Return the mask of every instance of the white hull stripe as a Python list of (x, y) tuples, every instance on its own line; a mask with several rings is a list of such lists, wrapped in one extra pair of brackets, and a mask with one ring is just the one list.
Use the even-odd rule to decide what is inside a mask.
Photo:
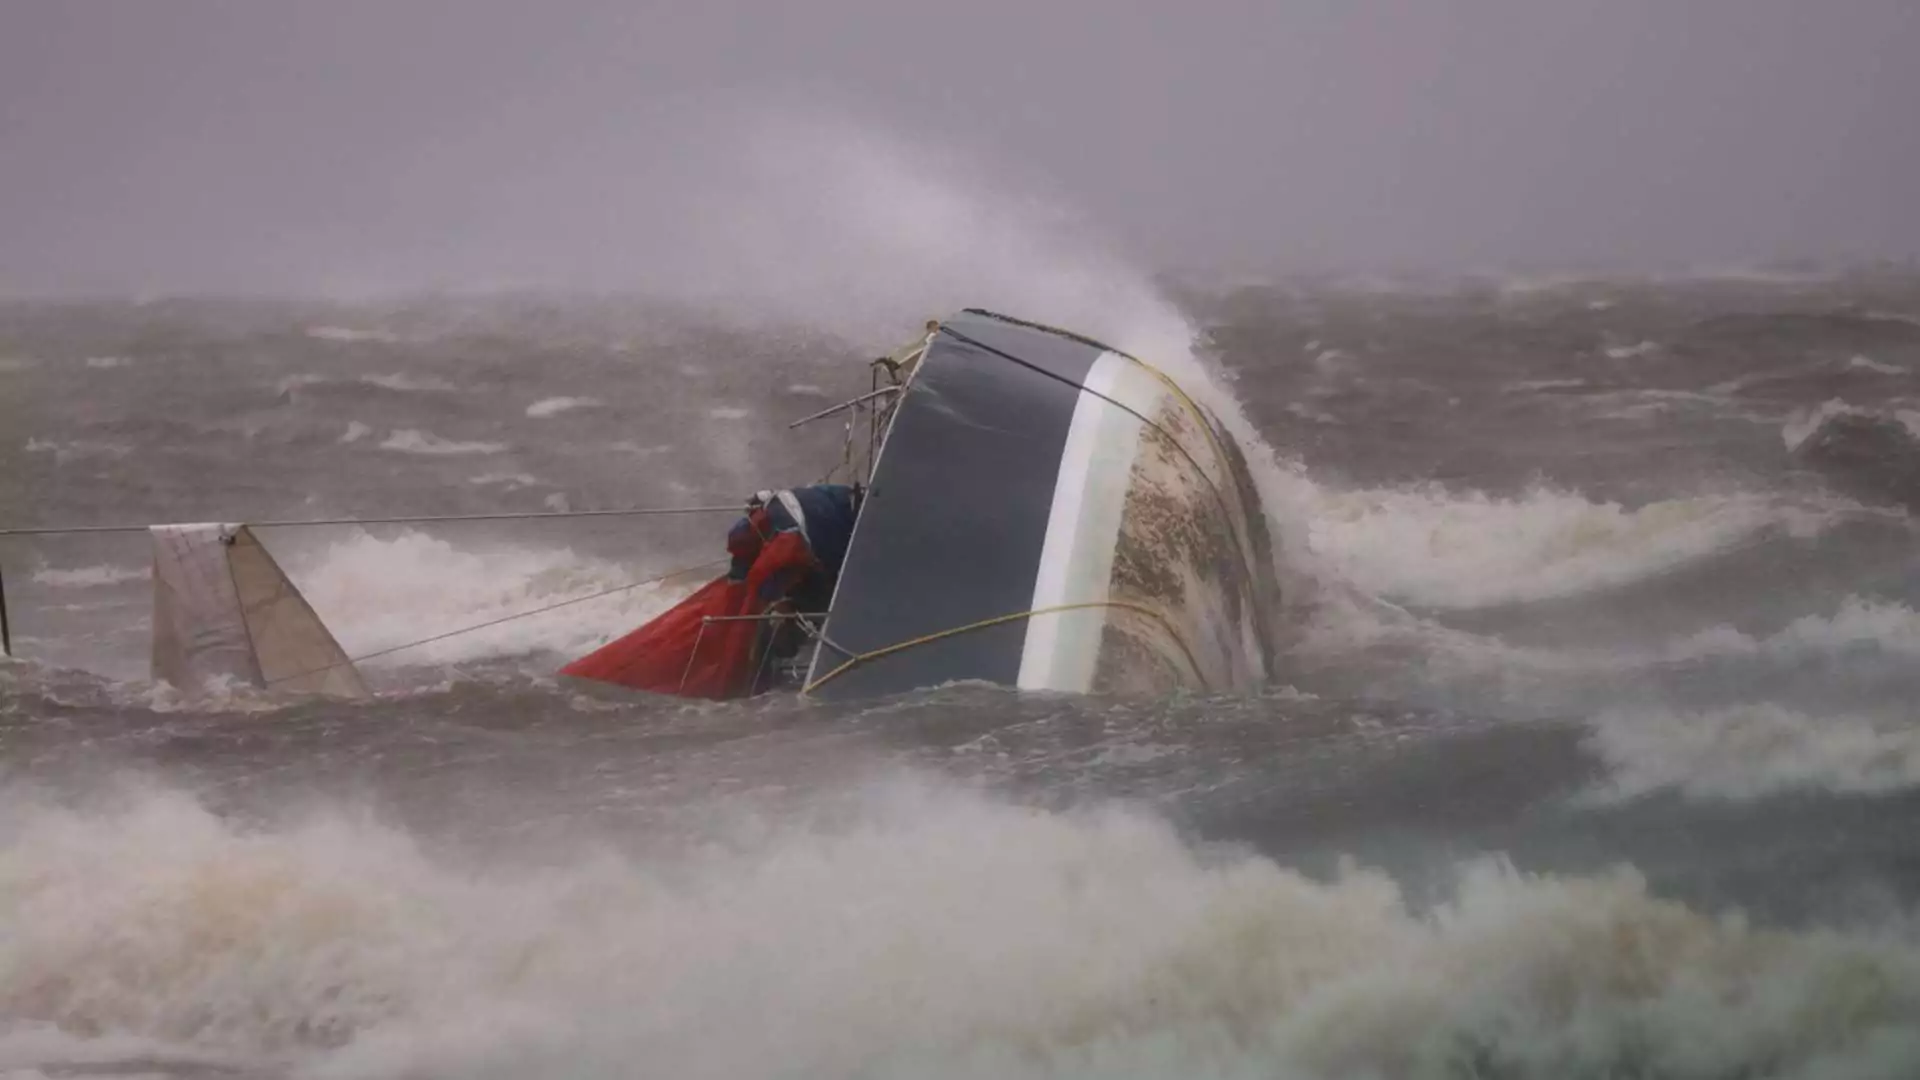
[[(1106, 399), (1122, 402), (1144, 415), (1154, 416), (1165, 387), (1135, 362), (1113, 353), (1102, 353), (1089, 370), (1073, 415), (1062, 455), (1032, 600), (1032, 610), (1108, 601), (1114, 556), (1143, 425), (1139, 419)], [(1022, 689), (1084, 693), (1091, 689), (1108, 612), (1101, 607), (1039, 615), (1028, 619), (1017, 685)]]

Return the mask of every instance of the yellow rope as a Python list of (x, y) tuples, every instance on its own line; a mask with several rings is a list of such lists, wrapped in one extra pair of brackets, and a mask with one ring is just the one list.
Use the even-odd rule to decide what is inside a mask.
[(1034, 616), (1100, 608), (1116, 608), (1141, 614), (1157, 621), (1179, 648), (1190, 669), (1199, 674), (1199, 666), (1190, 648), (1161, 612), (1143, 605), (1126, 601), (1105, 601), (1073, 603), (1001, 615), (928, 634), (870, 651), (850, 654), (848, 659), (821, 677), (805, 685), (800, 693), (809, 694), (856, 666), (919, 646), (967, 633), (1030, 618)]

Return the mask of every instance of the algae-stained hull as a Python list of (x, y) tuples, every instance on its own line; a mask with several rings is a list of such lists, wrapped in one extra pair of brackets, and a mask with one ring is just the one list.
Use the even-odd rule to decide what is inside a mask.
[(946, 321), (931, 339), (894, 411), (810, 676), (810, 692), (825, 699), (877, 695), (972, 679), (1033, 690), (1154, 694), (1186, 689), (1214, 692), (1249, 691), (1265, 683), (1275, 660), (1272, 619), (1279, 601), (1265, 519), (1242, 452), (1221, 424), (1171, 380), (1139, 361), (1086, 338), (972, 309)]

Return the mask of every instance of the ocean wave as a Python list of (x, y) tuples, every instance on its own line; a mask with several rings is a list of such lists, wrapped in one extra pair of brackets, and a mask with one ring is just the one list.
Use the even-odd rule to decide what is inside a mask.
[(1539, 645), (1455, 628), (1397, 609), (1349, 603), (1332, 607), (1316, 620), (1303, 646), (1317, 657), (1338, 657), (1350, 662), (1360, 654), (1420, 657), (1418, 681), (1497, 678), (1506, 694), (1570, 692), (1576, 701), (1593, 687), (1592, 679), (1642, 678), (1713, 663), (1752, 661), (1782, 665), (1868, 656), (1920, 657), (1920, 613), (1897, 602), (1849, 596), (1830, 615), (1805, 614), (1772, 633), (1749, 634), (1724, 623), (1681, 636), (1634, 645)]
[(1792, 415), (1782, 427), (1781, 438), (1796, 461), (1817, 468), (1834, 487), (1873, 502), (1903, 506), (1909, 510), (1920, 510), (1920, 413), (1907, 409), (1883, 411), (1858, 408), (1834, 398), (1816, 408)]
[(1784, 446), (1790, 453), (1797, 451), (1832, 418), (1843, 416), (1864, 416), (1871, 415), (1866, 410), (1858, 409), (1839, 399), (1828, 399), (1817, 406), (1793, 411), (1782, 424), (1781, 435)]
[(147, 567), (126, 567), (103, 564), (73, 569), (60, 569), (46, 568), (36, 571), (32, 578), (36, 583), (56, 588), (95, 588), (145, 580), (150, 576)]
[(1313, 548), (1325, 564), (1356, 586), (1382, 598), (1430, 607), (1473, 608), (1552, 599), (1627, 584), (1711, 555), (1772, 526), (1807, 531), (1822, 527), (1824, 512), (1759, 496), (1731, 495), (1665, 500), (1630, 509), (1616, 503), (1598, 503), (1572, 492), (1536, 488), (1511, 499), (1432, 486), (1323, 492), (1309, 524)]
[(364, 330), (337, 326), (315, 326), (305, 329), (306, 336), (318, 340), (338, 342), (364, 342), (397, 343), (403, 340), (400, 336), (389, 332)]
[(1862, 314), (1864, 319), (1900, 323), (1915, 327), (1920, 327), (1920, 315), (1901, 312), (1883, 311), (1869, 311)]
[(1714, 627), (1668, 645), (1662, 651), (1659, 658), (1672, 663), (1727, 656), (1765, 655), (1783, 658), (1836, 653), (1863, 647), (1894, 654), (1920, 656), (1920, 613), (1898, 602), (1847, 596), (1831, 616), (1809, 614), (1796, 619), (1775, 633), (1756, 637), (1727, 626)]
[(428, 432), (415, 429), (394, 429), (380, 445), (382, 449), (408, 453), (431, 455), (499, 454), (509, 448), (507, 444), (481, 441), (462, 441), (446, 439)]
[[(364, 534), (288, 558), (286, 570), (349, 655), (363, 655), (624, 586), (659, 573), (581, 556), (568, 549), (499, 548), (482, 552), (467, 550), (411, 530), (392, 540)], [(635, 628), (674, 602), (686, 589), (680, 584), (633, 588), (396, 653), (378, 663), (393, 666), (450, 663), (489, 657), (533, 653), (581, 654)]]
[(590, 397), (550, 397), (538, 401), (526, 408), (526, 415), (535, 418), (544, 418), (554, 416), (566, 411), (575, 409), (600, 406), (604, 403), (598, 399)]
[(481, 474), (467, 478), (467, 483), (480, 486), (501, 485), (511, 489), (533, 486), (539, 483), (538, 479), (530, 474), (518, 472), (494, 472)]
[(399, 372), (347, 376), (307, 373), (298, 373), (282, 377), (275, 384), (275, 394), (284, 395), (304, 387), (365, 385), (403, 393), (442, 393), (457, 390), (456, 385), (442, 378)]
[(1854, 406), (1840, 399), (1828, 399), (1817, 406), (1794, 411), (1782, 425), (1782, 440), (1789, 452), (1798, 452), (1815, 435), (1838, 420), (1849, 418), (1862, 421), (1874, 421), (1891, 417), (1913, 440), (1920, 441), (1920, 411), (1908, 409), (1897, 409), (1884, 413), (1873, 409)]
[(84, 440), (58, 441), (29, 437), (24, 444), (24, 450), (30, 454), (51, 454), (57, 463), (93, 457), (125, 457), (135, 449), (131, 445)]
[(60, 1069), (67, 1047), (50, 1032), (330, 1077), (569, 1075), (661, 1076), (1222, 1077), (1288, 1078), (1906, 1076), (1919, 1064), (1920, 952), (1891, 932), (1773, 932), (1655, 898), (1631, 869), (1563, 878), (1522, 874), (1496, 858), (1463, 864), (1447, 903), (1418, 912), (1384, 874), (1349, 865), (1329, 880), (1312, 880), (1258, 856), (1198, 851), (1157, 818), (1106, 806), (1048, 814), (904, 779), (863, 790), (843, 812), (743, 820), (734, 841), (651, 854), (487, 852), (481, 866), (443, 864), (414, 835), (339, 803), (254, 829), (232, 824), (181, 792), (148, 787), (78, 807), (6, 792), (0, 847), (0, 1012), (27, 1029), (0, 1032), (0, 1060)]
[(1608, 359), (1617, 360), (1633, 359), (1653, 355), (1660, 351), (1661, 347), (1657, 342), (1643, 340), (1634, 345), (1626, 346), (1612, 346), (1604, 349), (1604, 354)]
[(621, 440), (608, 444), (608, 449), (640, 456), (650, 456), (671, 451), (675, 448), (673, 444), (642, 445), (630, 440)]
[(389, 373), (361, 376), (358, 381), (370, 385), (386, 389), (403, 392), (449, 392), (458, 388), (452, 383), (442, 378), (404, 373)]
[(1908, 369), (1902, 366), (1875, 361), (1870, 357), (1862, 355), (1855, 355), (1847, 361), (1846, 367), (1851, 370), (1863, 370), (1878, 374), (1895, 376), (1909, 374)]
[(1342, 422), (1338, 417), (1321, 409), (1316, 408), (1304, 402), (1295, 401), (1288, 404), (1284, 409), (1288, 414), (1312, 423), (1330, 425), (1338, 425)]
[(1595, 718), (1588, 745), (1609, 765), (1609, 777), (1596, 797), (1619, 801), (1669, 789), (1696, 798), (1747, 800), (1793, 791), (1815, 791), (1844, 794), (1879, 794), (1920, 786), (1920, 716), (1889, 718), (1847, 714), (1813, 715), (1766, 701), (1698, 711), (1680, 712), (1657, 709), (1623, 709), (1606, 712)]

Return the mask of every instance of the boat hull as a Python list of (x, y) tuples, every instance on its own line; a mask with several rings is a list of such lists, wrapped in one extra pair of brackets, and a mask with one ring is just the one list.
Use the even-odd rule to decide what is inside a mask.
[(969, 679), (1038, 691), (1097, 693), (1231, 692), (1258, 689), (1272, 673), (1278, 592), (1265, 520), (1242, 453), (1221, 424), (1171, 380), (1139, 361), (1088, 339), (977, 310), (949, 319), (930, 341), (895, 409), (809, 678), (809, 693), (826, 699), (873, 696)]

